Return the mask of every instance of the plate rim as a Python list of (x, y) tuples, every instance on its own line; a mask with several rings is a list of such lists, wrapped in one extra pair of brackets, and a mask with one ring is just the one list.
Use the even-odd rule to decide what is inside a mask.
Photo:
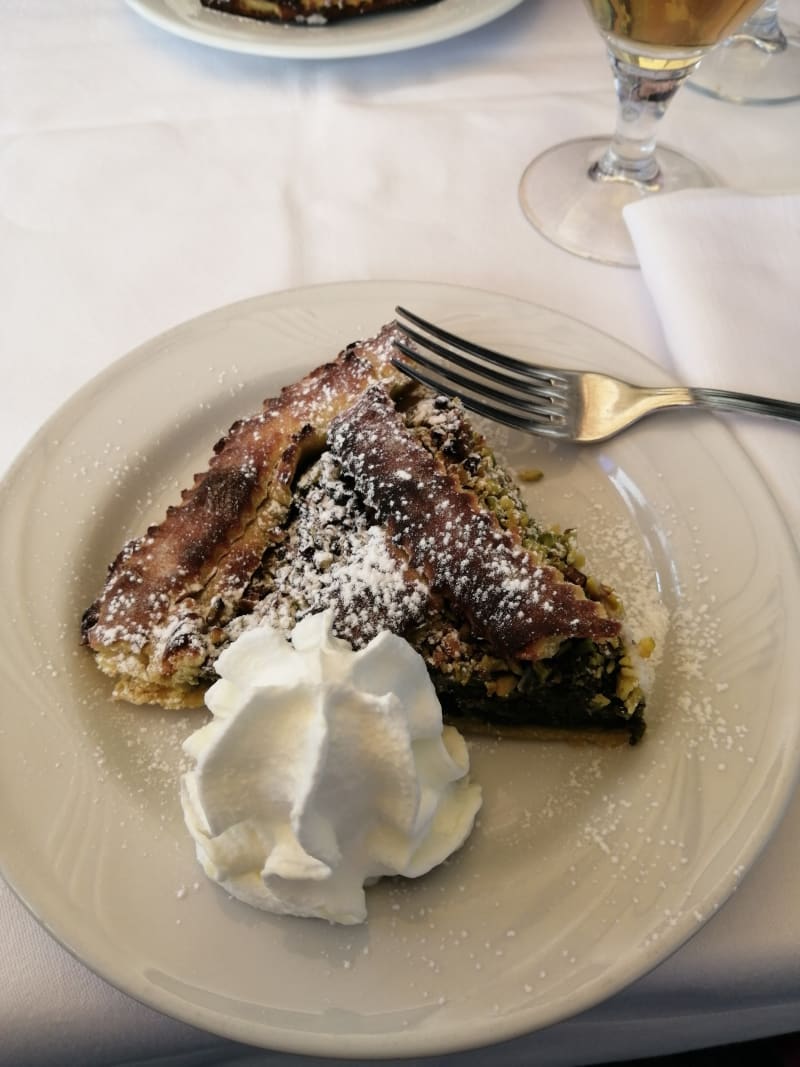
[[(394, 287), (400, 288), (419, 287), (435, 300), (437, 293), (465, 299), (470, 296), (501, 300), (507, 304), (535, 308), (577, 324), (592, 334), (603, 336), (651, 367), (654, 374), (666, 381), (675, 380), (666, 370), (620, 339), (568, 314), (522, 298), (481, 288), (435, 282), (383, 280), (336, 282), (282, 289), (224, 304), (187, 319), (138, 344), (87, 381), (59, 406), (42, 424), (0, 479), (0, 493), (9, 485), (50, 427), (106, 380), (120, 375), (126, 364), (138, 361), (147, 351), (226, 311), (234, 317), (250, 308), (277, 308), (297, 300), (306, 301), (322, 290), (333, 296), (337, 290), (359, 294)], [(88, 961), (18, 888), (8, 873), (5, 857), (0, 857), (0, 872), (11, 889), (41, 926), (85, 967), (141, 1004), (230, 1039), (257, 1043), (264, 1042), (264, 1027), (251, 1027), (234, 1018), (232, 1026), (221, 1025), (218, 1017), (181, 999), (179, 1009), (159, 1003), (134, 984), (124, 982)], [(391, 1056), (425, 1056), (477, 1048), (534, 1032), (499, 1024), (496, 1035), (477, 1043), (473, 1038), (466, 1043), (431, 1041), (429, 1035), (404, 1035), (413, 1040), (396, 1044), (392, 1035), (379, 1035), (383, 1051), (379, 1056), (372, 1046), (366, 1048), (359, 1040), (335, 1055), (382, 1059)], [(638, 980), (684, 944), (697, 927), (692, 928), (665, 952), (660, 945), (639, 953), (640, 967), (622, 981), (612, 982), (604, 994), (591, 996), (575, 1007), (567, 1006), (549, 1021), (533, 1027), (534, 1031), (563, 1021), (595, 1005)], [(800, 755), (795, 760), (792, 773), (782, 779), (782, 788), (772, 795), (770, 806), (772, 814), (768, 832), (747, 842), (745, 869), (749, 870), (774, 834), (796, 789), (800, 775)], [(774, 516), (782, 528), (786, 548), (792, 553), (800, 575), (800, 553), (785, 515), (747, 450), (728, 428), (724, 426), (726, 444), (744, 458), (773, 507)], [(331, 1035), (306, 1034), (311, 1042), (285, 1040), (268, 1046), (299, 1054), (330, 1056)], [(727, 900), (739, 883), (731, 878), (720, 900)], [(335, 1035), (338, 1043), (345, 1043), (355, 1035)]]

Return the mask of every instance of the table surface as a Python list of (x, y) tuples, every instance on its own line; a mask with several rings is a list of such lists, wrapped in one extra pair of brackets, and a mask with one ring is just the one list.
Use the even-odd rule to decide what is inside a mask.
[[(540, 238), (524, 221), (516, 201), (516, 183), (529, 158), (559, 140), (610, 130), (614, 96), (602, 46), (578, 0), (527, 0), (498, 20), (462, 36), (402, 53), (331, 61), (254, 57), (184, 41), (146, 22), (119, 0), (7, 0), (0, 10), (0, 282), (5, 299), (0, 331), (5, 387), (0, 394), (0, 468), (6, 467), (41, 423), (86, 380), (147, 338), (216, 306), (264, 292), (323, 282), (383, 278), (443, 281), (508, 293), (576, 316), (669, 367), (669, 354), (640, 272), (603, 266), (569, 256)], [(800, 798), (796, 798), (767, 848), (738, 891), (684, 947), (633, 986), (579, 1017), (501, 1046), (452, 1058), (460, 1065), (528, 1063), (566, 1065), (664, 1053), (800, 1029)], [(0, 882), (0, 1065), (158, 1063), (303, 1063), (303, 1059), (242, 1047), (163, 1016), (116, 991), (63, 951)], [(663, 140), (703, 160), (731, 187), (769, 192), (800, 188), (800, 104), (755, 109), (721, 103), (684, 89), (664, 119)], [(782, 11), (800, 21), (800, 4), (793, 0)]]

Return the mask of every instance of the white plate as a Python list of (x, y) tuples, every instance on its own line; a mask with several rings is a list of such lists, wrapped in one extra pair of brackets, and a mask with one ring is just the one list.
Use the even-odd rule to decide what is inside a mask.
[(561, 1020), (608, 997), (673, 952), (728, 896), (773, 830), (791, 794), (798, 766), (800, 660), (790, 642), (799, 630), (798, 560), (771, 497), (723, 425), (708, 414), (659, 415), (605, 446), (579, 449), (498, 433), (509, 460), (542, 467), (546, 478), (528, 487), (532, 506), (547, 519), (578, 524), (591, 561), (622, 589), (637, 634), (656, 633), (661, 654), (645, 738), (638, 747), (610, 750), (483, 740), (472, 743), (473, 767), (485, 795), (480, 824), (466, 847), (446, 865), (419, 882), (383, 883), (369, 891), (369, 924), (355, 929), (261, 914), (229, 899), (201, 875), (182, 821), (177, 785), (181, 742), (203, 713), (171, 714), (110, 703), (108, 685), (78, 643), (79, 617), (101, 586), (106, 566), (125, 539), (156, 519), (194, 472), (205, 467), (212, 442), (236, 417), (256, 409), (262, 398), (392, 317), (396, 301), (508, 352), (615, 370), (652, 383), (666, 375), (611, 338), (555, 313), (505, 297), (424, 283), (355, 283), (276, 294), (218, 310), (146, 344), (87, 385), (41, 430), (0, 488), (1, 665), (0, 844), (4, 876), (49, 930), (83, 961), (119, 988), (169, 1015), (254, 1045), (313, 1054), (379, 1057), (441, 1053), (505, 1039)]
[(433, 6), (361, 17), (319, 27), (271, 24), (203, 8), (199, 0), (125, 0), (133, 10), (162, 29), (195, 42), (233, 51), (265, 56), (300, 59), (331, 59), (397, 52), (440, 41), (468, 32), (496, 19), (520, 4), (523, 0), (442, 0)]

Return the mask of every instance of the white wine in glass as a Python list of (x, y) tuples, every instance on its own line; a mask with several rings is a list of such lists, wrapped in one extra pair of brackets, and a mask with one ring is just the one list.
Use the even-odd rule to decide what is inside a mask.
[(712, 47), (729, 35), (759, 4), (759, 0), (584, 0), (606, 42), (618, 96), (617, 123), (613, 138), (587, 138), (566, 142), (547, 150), (528, 166), (520, 182), (519, 199), (526, 217), (543, 235), (561, 247), (580, 256), (616, 265), (637, 266), (637, 259), (621, 212), (626, 205), (647, 196), (683, 188), (716, 185), (716, 179), (702, 166), (674, 150), (656, 146), (657, 125), (676, 92)]
[(778, 0), (767, 0), (750, 18), (705, 59), (700, 69), (690, 80), (689, 86), (712, 96), (740, 104), (771, 105), (800, 100), (800, 27), (780, 17)]
[(746, 0), (585, 0), (601, 32), (617, 39), (623, 46), (626, 41), (632, 45), (631, 56), (639, 55), (642, 47), (675, 50), (682, 52), (708, 49), (727, 36), (729, 30), (744, 19), (747, 11), (753, 9), (753, 3)]

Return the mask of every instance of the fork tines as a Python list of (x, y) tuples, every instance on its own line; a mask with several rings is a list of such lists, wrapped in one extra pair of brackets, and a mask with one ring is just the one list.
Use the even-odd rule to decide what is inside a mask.
[(412, 345), (398, 339), (394, 345), (406, 359), (392, 359), (393, 365), (417, 381), (445, 395), (459, 398), (467, 409), (515, 428), (545, 433), (549, 425), (555, 431), (562, 423), (563, 381), (556, 370), (532, 365), (458, 336), (399, 306), (396, 314), (415, 325), (410, 327), (404, 320), (398, 323)]

